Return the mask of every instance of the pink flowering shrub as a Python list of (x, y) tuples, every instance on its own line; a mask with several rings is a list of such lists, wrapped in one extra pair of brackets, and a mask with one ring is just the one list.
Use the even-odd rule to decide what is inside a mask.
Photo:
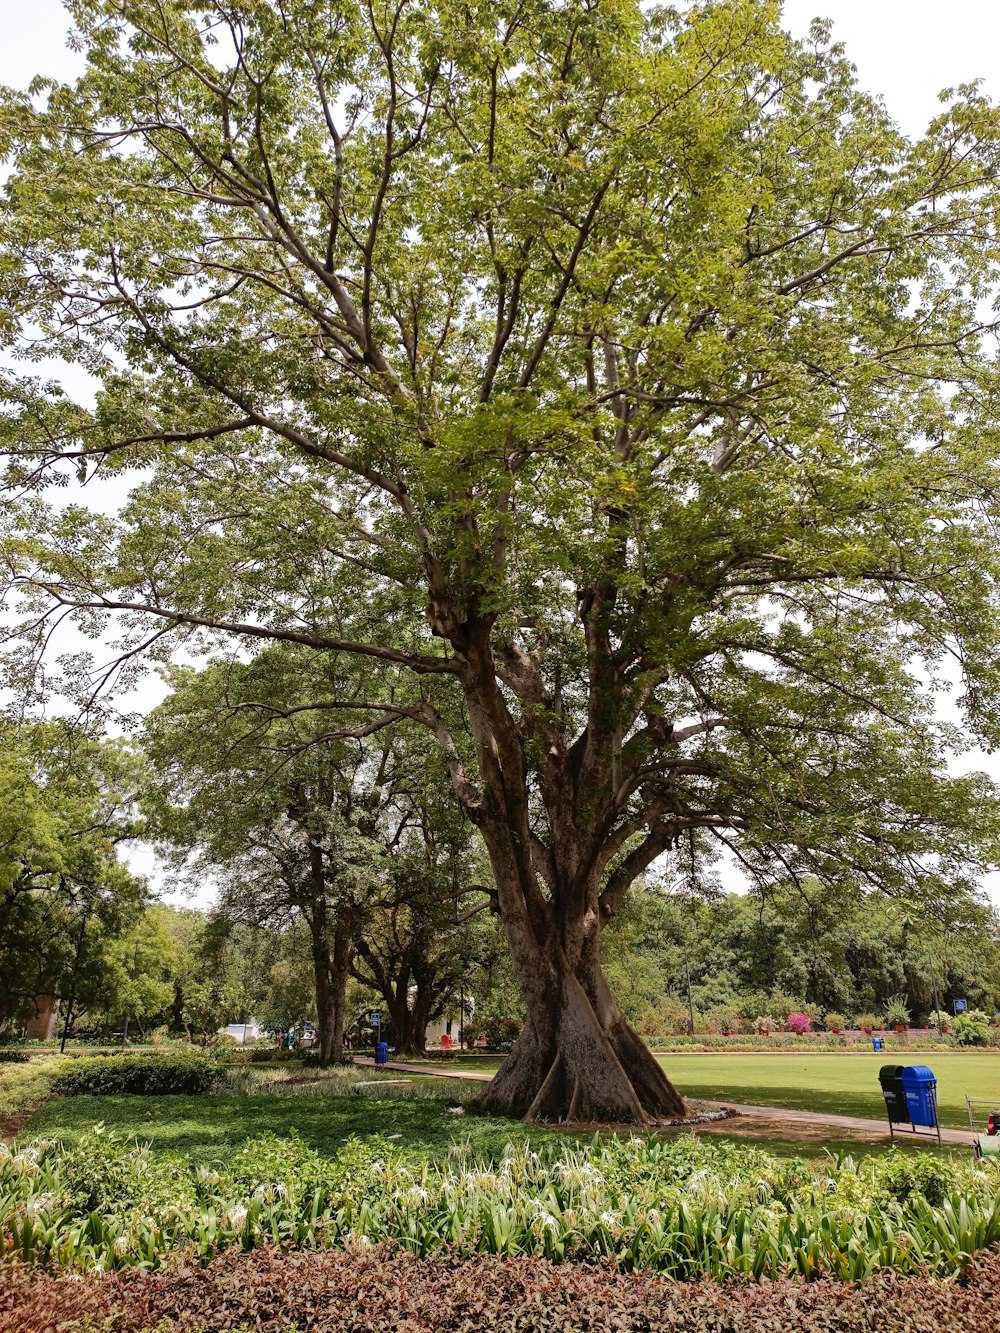
[(811, 1020), (808, 1015), (799, 1013), (792, 1013), (788, 1015), (786, 1022), (786, 1029), (798, 1035), (802, 1035), (811, 1031)]

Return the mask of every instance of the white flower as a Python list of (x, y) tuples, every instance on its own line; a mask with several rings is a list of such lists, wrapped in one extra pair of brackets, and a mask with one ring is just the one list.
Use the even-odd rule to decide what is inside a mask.
[(600, 1221), (607, 1229), (612, 1230), (616, 1228), (619, 1222), (618, 1215), (611, 1210), (600, 1213)]
[(558, 1219), (545, 1209), (540, 1206), (533, 1221), (532, 1228), (537, 1234), (547, 1232), (554, 1234), (558, 1233), (560, 1229), (560, 1225)]
[(126, 1234), (122, 1234), (115, 1238), (113, 1249), (116, 1257), (123, 1257), (127, 1252), (129, 1248), (129, 1240)]
[(348, 1250), (364, 1250), (372, 1247), (372, 1242), (370, 1238), (362, 1233), (357, 1233), (353, 1231), (349, 1231), (343, 1238), (344, 1248)]
[(237, 1204), (230, 1210), (226, 1216), (225, 1221), (232, 1229), (237, 1230), (241, 1229), (245, 1222), (247, 1215), (247, 1210), (242, 1204)]

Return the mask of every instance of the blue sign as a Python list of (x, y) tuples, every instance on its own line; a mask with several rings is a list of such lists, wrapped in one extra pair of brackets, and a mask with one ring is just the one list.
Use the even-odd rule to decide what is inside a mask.
[(376, 1011), (372, 1011), (370, 1014), (370, 1021), (373, 1026), (380, 1026), (380, 1012)]
[(967, 1011), (968, 1008), (967, 999), (955, 999), (953, 1003), (955, 1013)]

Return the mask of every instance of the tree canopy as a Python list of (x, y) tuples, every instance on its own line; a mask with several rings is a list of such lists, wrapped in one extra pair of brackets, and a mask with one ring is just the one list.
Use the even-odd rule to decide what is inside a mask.
[[(414, 695), (364, 698), (372, 719), (404, 717), (427, 728), (447, 756), (453, 793), (483, 834), (528, 1021), (489, 1096), (528, 1113), (682, 1114), (684, 1105), (619, 1012), (600, 969), (600, 933), (639, 874), (695, 837), (727, 847), (752, 878), (788, 877), (918, 896), (964, 893), (997, 858), (996, 793), (984, 776), (949, 776), (949, 752), (998, 740), (995, 327), (982, 308), (997, 279), (998, 114), (974, 85), (958, 89), (920, 140), (907, 141), (820, 23), (803, 42), (782, 33), (778, 0), (722, 0), (673, 10), (618, 0), (405, 3), (70, 0), (87, 71), (76, 85), (4, 96), (0, 146), (13, 162), (0, 223), (2, 345), (26, 357), (55, 353), (86, 366), (99, 386), (93, 408), (30, 376), (7, 374), (2, 434), (21, 501), (7, 527), (11, 587), (26, 598), (29, 636), (68, 611), (89, 628), (116, 615), (125, 653), (273, 639), (384, 663), (417, 677)], [(120, 513), (46, 503), (44, 488), (72, 469), (80, 480), (129, 474), (135, 485)], [(933, 690), (959, 674), (963, 726), (938, 722)]]

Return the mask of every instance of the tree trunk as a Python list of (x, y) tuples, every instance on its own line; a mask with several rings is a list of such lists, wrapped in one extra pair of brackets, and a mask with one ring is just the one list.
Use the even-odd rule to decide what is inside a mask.
[(349, 975), (352, 942), (350, 912), (346, 905), (337, 911), (333, 942), (331, 946), (326, 902), (322, 899), (312, 902), (308, 917), (311, 935), (320, 1061), (325, 1066), (342, 1058), (346, 1002), (346, 992)]
[(327, 887), (322, 848), (313, 840), (309, 841), (310, 881), (313, 896), (303, 911), (310, 929), (316, 1003), (320, 1061), (325, 1066), (342, 1058), (347, 983), (349, 976), (352, 947), (353, 911), (350, 902), (340, 902), (334, 910), (333, 940), (331, 945)]
[[(642, 797), (643, 815), (628, 814), (628, 797), (642, 788), (647, 757), (671, 729), (654, 717), (624, 742), (641, 708), (626, 714), (620, 666), (612, 642), (615, 584), (607, 579), (599, 587), (577, 589), (577, 612), (584, 627), (589, 683), (585, 726), (570, 745), (560, 721), (564, 702), (542, 676), (536, 658), (506, 634), (491, 642), (494, 619), (477, 611), (459, 618), (445, 595), (430, 600), (428, 615), (433, 631), (453, 643), (476, 752), (479, 784), (470, 781), (452, 744), (451, 787), (484, 837), (493, 872), (497, 903), (528, 1016), (517, 1042), (483, 1096), (484, 1106), (533, 1119), (558, 1117), (647, 1123), (687, 1115), (686, 1103), (616, 1006), (600, 968), (600, 935), (631, 883), (676, 841), (681, 824), (673, 818), (670, 797), (659, 790)], [(610, 528), (622, 542), (619, 517), (609, 511)], [(537, 775), (528, 768), (529, 740), (538, 759)], [(517, 696), (520, 715), (512, 713), (509, 694)]]
[(175, 978), (173, 999), (171, 1007), (171, 1016), (170, 1031), (175, 1033), (187, 1032), (187, 1027), (184, 1021), (183, 1013), (184, 1007), (184, 996), (182, 984), (179, 980)]
[(544, 985), (522, 985), (529, 1009), (525, 1025), (509, 1055), (481, 1099), (485, 1108), (522, 1116), (528, 1120), (555, 1119), (650, 1123), (662, 1118), (677, 1118), (688, 1114), (685, 1102), (642, 1040), (617, 1009), (598, 965), (582, 977), (571, 967), (560, 948), (547, 948)]
[(353, 913), (349, 904), (343, 904), (338, 908), (330, 976), (330, 988), (332, 999), (330, 1060), (342, 1059), (346, 1011), (346, 997), (353, 946)]
[(418, 986), (413, 1007), (404, 1009), (403, 1028), (398, 1049), (400, 1054), (419, 1056), (426, 1053), (426, 1031), (431, 1003), (430, 999), (422, 988)]

